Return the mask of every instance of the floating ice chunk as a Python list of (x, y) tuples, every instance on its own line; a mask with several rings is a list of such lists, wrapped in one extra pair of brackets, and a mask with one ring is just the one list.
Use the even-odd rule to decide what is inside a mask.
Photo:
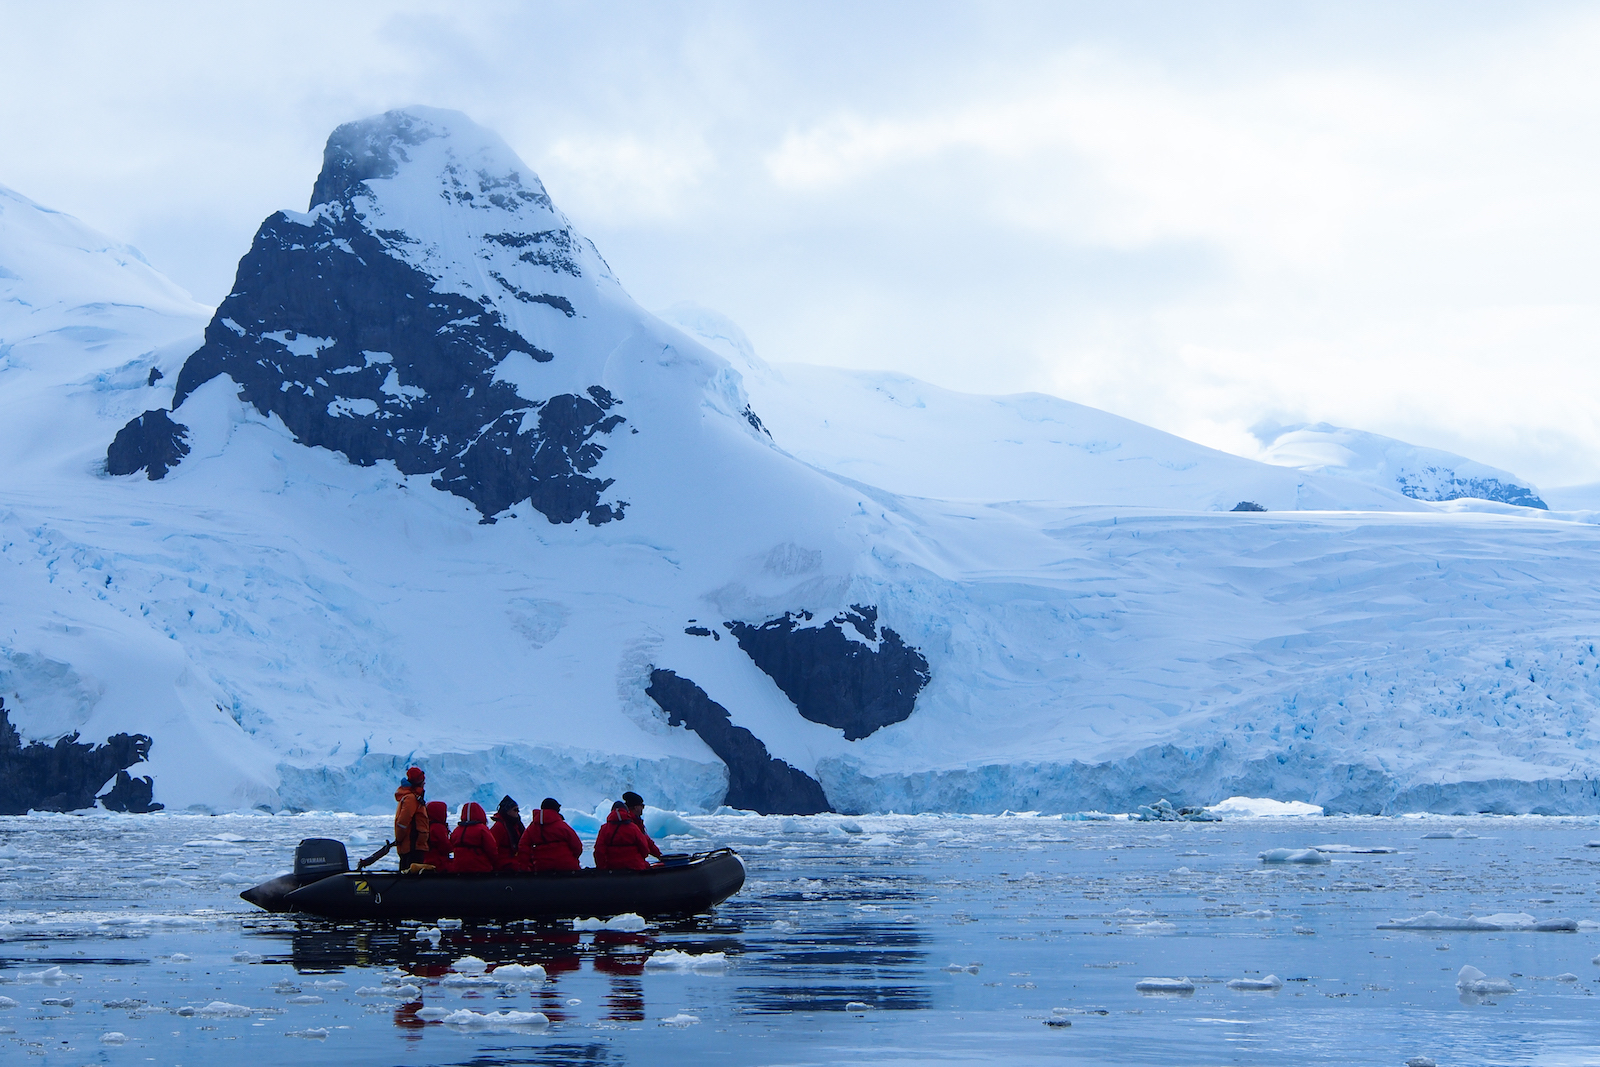
[(647, 805), (643, 817), (644, 826), (652, 838), (686, 835), (693, 836), (706, 836), (706, 832), (692, 825), (676, 812), (652, 808)]
[[(861, 825), (853, 820), (846, 820), (837, 824), (837, 828), (845, 833), (854, 835), (864, 833), (863, 829)], [(1600, 845), (1600, 841), (1595, 844)]]
[(777, 920), (772, 923), (772, 929), (777, 932), (791, 932), (795, 931), (799, 928), (796, 924), (783, 920)]
[(416, 932), (416, 939), (432, 941), (436, 942), (442, 938), (442, 930), (438, 927), (424, 927)]
[(1265, 920), (1273, 918), (1273, 912), (1267, 909), (1259, 909), (1240, 913), (1239, 917)]
[(451, 974), (440, 980), (440, 984), (449, 987), (485, 987), (505, 984), (506, 980), (487, 974)]
[(873, 1005), (862, 1001), (849, 1001), (845, 1006), (845, 1010), (851, 1012), (862, 1012), (875, 1009)]
[(569, 1006), (574, 1007), (579, 1006), (584, 1002), (579, 998), (568, 998), (565, 1003)]
[(1422, 840), (1477, 840), (1477, 835), (1463, 828), (1449, 831), (1435, 831), (1422, 834)]
[(37, 983), (53, 984), (68, 980), (81, 980), (81, 974), (75, 974), (64, 972), (60, 966), (51, 966), (41, 971), (20, 973), (15, 976), (15, 980), (20, 983)]
[(320, 1040), (325, 1039), (329, 1036), (329, 1032), (327, 1028), (318, 1027), (286, 1032), (286, 1036), (307, 1039)]
[(456, 919), (440, 918), (437, 923), (438, 928), (442, 930), (456, 930), (462, 928), (462, 920)]
[(459, 974), (475, 975), (484, 973), (488, 966), (486, 962), (480, 958), (468, 955), (457, 960), (450, 966), (452, 970)]
[(1569, 972), (1565, 972), (1556, 976), (1554, 980), (1558, 982), (1576, 982), (1580, 980), (1578, 976), (1574, 973)]
[(1123, 924), (1122, 929), (1126, 932), (1138, 935), (1159, 935), (1175, 933), (1179, 928), (1173, 923), (1157, 920), (1147, 922)]
[(1592, 840), (1586, 843), (1586, 847), (1595, 848), (1600, 848), (1600, 840)]
[[(253, 1012), (252, 1008), (223, 1001), (214, 1001), (193, 1010), (193, 1014), (203, 1017), (212, 1018), (242, 1018), (249, 1017)], [(179, 1014), (183, 1014), (183, 1009), (179, 1009)]]
[(1283, 986), (1283, 981), (1274, 975), (1269, 975), (1260, 979), (1243, 978), (1231, 980), (1226, 983), (1227, 988), (1239, 991), (1279, 991)]
[(547, 974), (545, 968), (539, 964), (528, 965), (514, 963), (497, 966), (490, 975), (495, 979), (503, 981), (533, 981), (542, 982), (546, 980)]
[(232, 960), (237, 963), (252, 964), (261, 962), (263, 958), (261, 955), (248, 951), (241, 951), (236, 953), (232, 956)]
[(340, 990), (346, 988), (348, 984), (338, 979), (319, 979), (312, 982), (313, 987), (330, 990)]
[(1437, 1063), (1433, 1058), (1426, 1056), (1414, 1056), (1405, 1061), (1405, 1067), (1437, 1067)]
[(1268, 798), (1231, 797), (1218, 804), (1210, 806), (1205, 809), (1214, 814), (1237, 818), (1253, 818), (1307, 816), (1319, 816), (1323, 814), (1323, 807), (1296, 801), (1279, 801)]
[(311, 994), (303, 994), (288, 998), (287, 1003), (297, 1005), (312, 1005), (325, 1003), (322, 997)]
[(119, 1045), (123, 1044), (128, 1040), (126, 1035), (120, 1032), (114, 1031), (109, 1031), (102, 1034), (99, 1039), (101, 1043), (111, 1045)]
[(1146, 977), (1135, 984), (1135, 991), (1149, 993), (1165, 993), (1192, 994), (1195, 990), (1194, 983), (1187, 978), (1170, 978)]
[(726, 966), (726, 954), (722, 952), (712, 952), (700, 954), (694, 954), (670, 949), (653, 953), (644, 963), (646, 970), (666, 970), (703, 972), (724, 970)]
[(75, 1002), (74, 997), (63, 997), (59, 998), (43, 998), (40, 1002), (42, 1006), (51, 1006), (56, 1007), (69, 1008), (73, 1006)]
[(109, 1009), (117, 1009), (136, 1010), (145, 1007), (148, 1002), (142, 999), (132, 998), (102, 1001), (102, 1007)]
[(1482, 996), (1513, 994), (1517, 990), (1505, 979), (1490, 979), (1480, 970), (1468, 964), (1462, 968), (1458, 975), (1457, 988), (1459, 992)]
[(973, 963), (965, 965), (953, 962), (940, 969), (950, 973), (963, 973), (978, 974), (981, 967), (980, 963)]
[(1333, 854), (1391, 854), (1399, 852), (1397, 848), (1382, 846), (1356, 846), (1343, 844), (1331, 843), (1311, 846), (1318, 851)]
[(425, 1007), (415, 1011), (415, 1017), (426, 1022), (438, 1022), (448, 1017), (451, 1013), (450, 1009), (435, 1007)]
[(1293, 929), (1293, 933), (1300, 935), (1314, 936), (1317, 932), (1312, 928), (1301, 926), (1295, 926)]
[(1486, 916), (1453, 917), (1430, 911), (1420, 915), (1405, 919), (1395, 919), (1379, 925), (1378, 929), (1446, 930), (1489, 932), (1523, 930), (1541, 932), (1575, 932), (1579, 926), (1578, 921), (1568, 918), (1557, 918), (1538, 920), (1526, 913), (1498, 913)]
[(1113, 917), (1140, 917), (1149, 916), (1150, 912), (1146, 910), (1127, 908), (1122, 908), (1113, 913)]
[(181, 953), (173, 953), (169, 958), (170, 962), (175, 963), (186, 963), (192, 961), (192, 957), (186, 954)]
[(382, 995), (406, 999), (413, 999), (421, 994), (420, 986), (408, 983), (394, 986), (386, 986), (381, 991)]
[[(4, 996), (0, 996), (0, 1010), (12, 1009), (18, 1007), (18, 1002), (12, 998)], [(1600, 958), (1597, 958), (1596, 962), (1600, 962)]]
[(541, 1012), (527, 1012), (508, 1010), (482, 1014), (465, 1008), (448, 1014), (440, 1021), (446, 1025), (480, 1031), (501, 1029), (519, 1031), (543, 1030), (549, 1026), (549, 1018)]
[(357, 988), (354, 994), (361, 997), (374, 997), (391, 995), (389, 989), (371, 986), (365, 986)]
[(590, 931), (607, 930), (623, 932), (639, 932), (646, 929), (647, 924), (641, 916), (630, 912), (607, 919), (587, 918), (574, 920), (573, 927), (574, 931)]
[(1259, 858), (1265, 862), (1274, 863), (1325, 864), (1331, 862), (1327, 855), (1313, 848), (1294, 849), (1286, 848), (1274, 848), (1259, 853)]
[(671, 1016), (661, 1019), (662, 1025), (676, 1027), (685, 1027), (699, 1023), (700, 1019), (696, 1016), (683, 1013), (678, 1013)]

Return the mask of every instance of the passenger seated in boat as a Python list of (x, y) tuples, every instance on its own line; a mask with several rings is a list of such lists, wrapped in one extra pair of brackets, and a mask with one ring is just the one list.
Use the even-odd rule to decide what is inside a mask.
[(648, 856), (662, 857), (659, 849), (645, 830), (642, 820), (644, 805), (642, 797), (630, 791), (623, 794), (623, 801), (613, 804), (613, 809), (597, 836), (594, 848), (596, 867), (602, 869), (648, 870), (650, 866)]
[(525, 857), (519, 856), (519, 843), (525, 830), (516, 801), (507, 794), (502, 799), (492, 820), (491, 832), (499, 852), (498, 871), (530, 871)]
[(535, 872), (579, 870), (582, 844), (576, 833), (560, 813), (560, 804), (553, 798), (545, 798), (521, 837), (518, 856), (530, 863), (529, 869)]
[(454, 873), (487, 873), (495, 871), (498, 865), (498, 849), (493, 836), (489, 829), (483, 808), (475, 802), (468, 802), (461, 806), (457, 825), (450, 838), (453, 851), (452, 869)]
[(426, 806), (426, 813), (429, 819), (429, 841), (428, 848), (421, 862), (430, 865), (440, 872), (452, 871), (451, 858), (450, 833), (447, 805), (441, 801), (429, 801)]

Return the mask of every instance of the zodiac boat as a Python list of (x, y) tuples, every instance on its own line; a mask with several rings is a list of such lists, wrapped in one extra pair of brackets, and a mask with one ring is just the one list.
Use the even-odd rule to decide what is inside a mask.
[(433, 920), (446, 916), (467, 919), (549, 919), (610, 916), (633, 913), (648, 917), (701, 913), (734, 895), (744, 885), (745, 869), (737, 853), (728, 848), (670, 857), (646, 871), (584, 869), (574, 872), (457, 874), (436, 872), (351, 871), (343, 842), (330, 839), (306, 839), (296, 849), (295, 870), (240, 893), (241, 898), (270, 912), (300, 912), (334, 919)]

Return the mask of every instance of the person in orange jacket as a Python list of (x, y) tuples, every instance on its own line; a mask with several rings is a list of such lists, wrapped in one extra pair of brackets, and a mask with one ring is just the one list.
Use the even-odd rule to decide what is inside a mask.
[(447, 805), (441, 801), (431, 801), (426, 804), (426, 810), (429, 820), (429, 847), (421, 862), (431, 865), (439, 872), (448, 872), (452, 870), (451, 857), (450, 834)]
[(424, 856), (429, 844), (429, 818), (424, 804), (425, 774), (420, 768), (414, 766), (408, 769), (405, 778), (395, 792), (397, 807), (394, 823), (394, 845), (399, 858), (399, 869), (404, 872), (414, 863), (424, 862)]
[(642, 797), (632, 791), (623, 793), (623, 801), (614, 804), (612, 811), (597, 836), (594, 848), (596, 867), (602, 869), (649, 870), (648, 857), (653, 855), (659, 860), (662, 854), (643, 826), (642, 817), (644, 806)]
[(560, 804), (553, 798), (546, 798), (525, 831), (519, 844), (519, 857), (525, 857), (534, 872), (579, 870), (582, 844), (576, 833), (560, 813)]
[(461, 807), (457, 826), (449, 838), (454, 852), (452, 867), (454, 873), (489, 873), (495, 871), (499, 863), (498, 848), (492, 834), (486, 825), (487, 821), (483, 807), (475, 802), (467, 802)]

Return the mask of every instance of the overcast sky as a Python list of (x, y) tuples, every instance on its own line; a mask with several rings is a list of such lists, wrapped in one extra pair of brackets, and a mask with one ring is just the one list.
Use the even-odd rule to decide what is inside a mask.
[(961, 391), (1046, 391), (1247, 455), (1259, 422), (1329, 421), (1460, 452), (1550, 486), (1600, 479), (1600, 9), (1592, 5), (1439, 3), (755, 4), (588, 3), (354, 4), (158, 5), (0, 3), (0, 183), (139, 246), (155, 265), (209, 304), (221, 299), (258, 223), (276, 208), (305, 209), (327, 135), (338, 123), (413, 102), (460, 109), (499, 132), (540, 174), (554, 198), (647, 308), (692, 299), (739, 321), (766, 359), (894, 369)]

